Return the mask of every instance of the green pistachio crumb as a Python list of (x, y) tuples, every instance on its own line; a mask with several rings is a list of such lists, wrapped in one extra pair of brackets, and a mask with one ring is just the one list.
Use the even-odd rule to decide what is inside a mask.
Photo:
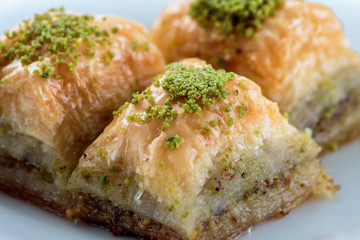
[(284, 4), (284, 0), (262, 0), (258, 1), (252, 0), (194, 0), (190, 6), (189, 15), (195, 19), (203, 28), (215, 28), (219, 33), (231, 36), (235, 34), (241, 34), (247, 37), (251, 37), (255, 35), (256, 30), (261, 29), (263, 21), (274, 13), (276, 8)]
[(111, 30), (112, 33), (115, 34), (119, 32), (119, 28), (117, 27), (113, 27)]
[(212, 130), (209, 126), (205, 124), (201, 124), (200, 128), (203, 133), (207, 135), (212, 134)]
[(289, 119), (289, 115), (286, 111), (284, 114), (284, 119), (287, 120)]
[(170, 187), (169, 192), (174, 193), (172, 192), (177, 192), (177, 188), (171, 188)]
[(166, 163), (163, 161), (160, 162), (160, 167), (164, 169), (166, 167)]
[(56, 174), (60, 177), (63, 177), (64, 174), (66, 169), (66, 166), (65, 166), (58, 161), (59, 160), (54, 159), (53, 162), (54, 165), (56, 170)]
[(227, 73), (223, 70), (215, 70), (209, 66), (204, 66), (195, 68), (186, 66), (178, 63), (175, 63), (168, 66), (166, 75), (160, 86), (167, 90), (170, 96), (170, 101), (177, 101), (185, 98), (186, 111), (190, 113), (201, 111), (201, 109), (209, 106), (217, 100), (221, 100), (226, 97), (229, 93), (223, 89), (227, 81), (234, 79), (235, 75), (232, 73)]
[(116, 117), (120, 115), (130, 104), (131, 103), (127, 102), (125, 104), (121, 106), (118, 110), (113, 112), (113, 116)]
[(131, 180), (130, 177), (126, 177), (124, 180), (124, 184), (127, 185), (129, 185)]
[(131, 101), (132, 104), (135, 105), (139, 102), (139, 99), (135, 98), (134, 97)]
[(105, 158), (104, 153), (104, 149), (99, 147), (100, 148), (96, 148), (96, 150), (98, 157), (100, 157), (103, 161)]
[(107, 186), (109, 183), (108, 184), (107, 176), (103, 175), (104, 176), (99, 176), (98, 181), (99, 181), (100, 187), (102, 190), (102, 191), (106, 192), (107, 190)]
[(225, 112), (231, 112), (231, 109), (228, 105), (227, 107), (226, 105)]
[(188, 212), (183, 212), (182, 215), (183, 218), (186, 218), (188, 216)]
[(230, 128), (233, 124), (233, 119), (234, 118), (230, 117), (229, 118), (227, 121), (227, 124)]
[(337, 151), (338, 147), (337, 143), (333, 142), (328, 144), (328, 149), (330, 152), (334, 152)]
[(138, 41), (136, 40), (135, 39), (132, 43), (131, 49), (134, 51), (137, 51), (138, 49)]
[(150, 47), (149, 42), (147, 41), (145, 42), (144, 42), (142, 46), (145, 51), (148, 52)]
[(238, 116), (240, 120), (241, 119), (246, 115), (248, 109), (246, 105), (245, 104), (241, 104), (241, 105), (237, 107), (238, 112)]
[(304, 145), (303, 144), (300, 148), (300, 153), (304, 153), (306, 150), (306, 146)]
[(108, 51), (108, 55), (111, 60), (114, 59), (115, 56), (112, 52)]
[(179, 136), (177, 134), (175, 135), (170, 135), (167, 139), (166, 137), (165, 144), (166, 148), (168, 148), (172, 150), (180, 147), (181, 143), (185, 142), (184, 141), (184, 139)]
[(209, 122), (212, 127), (216, 127), (217, 125), (217, 120), (212, 120)]
[(54, 72), (54, 67), (59, 64), (67, 64), (72, 72), (77, 65), (79, 54), (72, 54), (77, 48), (78, 45), (84, 42), (87, 44), (87, 49), (84, 51), (90, 56), (94, 54), (91, 49), (96, 42), (98, 42), (97, 38), (107, 38), (108, 34), (106, 30), (102, 30), (97, 26), (91, 26), (88, 22), (94, 18), (87, 15), (81, 16), (66, 14), (62, 8), (58, 9), (52, 9), (45, 13), (41, 14), (36, 14), (34, 18), (30, 21), (25, 21), (19, 26), (19, 30), (6, 33), (7, 41), (17, 37), (16, 41), (10, 45), (4, 44), (0, 44), (1, 56), (0, 65), (5, 64), (15, 59), (19, 59), (23, 65), (28, 65), (34, 62), (38, 61), (42, 62), (38, 70), (33, 73), (37, 74), (46, 80), (52, 76), (58, 76)]

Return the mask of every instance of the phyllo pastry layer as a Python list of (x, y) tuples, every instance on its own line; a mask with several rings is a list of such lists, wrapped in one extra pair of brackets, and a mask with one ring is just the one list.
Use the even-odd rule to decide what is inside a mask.
[(154, 77), (165, 70), (164, 60), (159, 50), (149, 42), (148, 35), (144, 27), (135, 22), (112, 16), (92, 16), (76, 14), (68, 14), (61, 9), (50, 11), (23, 22), (13, 28), (0, 39), (0, 188), (12, 194), (20, 196), (28, 200), (35, 198), (35, 203), (44, 200), (54, 201), (61, 204), (65, 202), (60, 195), (85, 148), (97, 137), (112, 118), (112, 112), (132, 97), (131, 93), (145, 89)]
[(350, 49), (340, 22), (328, 8), (317, 4), (300, 1), (282, 0), (271, 1), (233, 0), (218, 1), (214, 0), (176, 0), (165, 9), (153, 26), (152, 35), (153, 40), (163, 52), (166, 60), (170, 62), (189, 57), (198, 57), (206, 60), (214, 65), (250, 78), (260, 85), (265, 96), (279, 104), (281, 112), (289, 114), (290, 122), (299, 129), (312, 128), (316, 141), (326, 148), (329, 145), (333, 147), (335, 143), (342, 143), (360, 136), (360, 130), (358, 126), (360, 122), (360, 60), (358, 55)]
[(216, 71), (212, 67), (197, 59), (189, 59), (169, 65), (165, 74), (158, 76), (150, 86), (142, 93), (133, 94), (133, 99), (114, 113), (114, 120), (94, 142), (87, 148), (69, 181), (69, 188), (77, 200), (70, 211), (71, 217), (105, 226), (115, 233), (128, 232), (158, 239), (215, 239), (234, 238), (246, 230), (252, 225), (278, 214), (283, 215), (309, 197), (316, 195), (334, 195), (335, 189), (331, 177), (316, 158), (320, 149), (307, 132), (300, 132), (288, 123), (279, 112), (277, 105), (264, 97), (258, 85), (243, 77), (220, 70)]

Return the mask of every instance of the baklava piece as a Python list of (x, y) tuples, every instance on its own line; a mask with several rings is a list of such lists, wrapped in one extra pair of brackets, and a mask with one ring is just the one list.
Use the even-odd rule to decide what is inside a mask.
[(332, 179), (316, 157), (320, 149), (307, 132), (299, 132), (280, 114), (276, 104), (266, 99), (262, 94), (259, 86), (246, 78), (220, 70), (216, 71), (212, 67), (197, 59), (189, 59), (169, 65), (165, 74), (161, 75), (142, 93), (134, 94), (131, 102), (127, 103), (114, 113), (114, 120), (94, 142), (87, 148), (69, 181), (69, 187), (75, 199), (73, 208), (68, 210), (71, 217), (104, 226), (117, 234), (128, 232), (156, 239), (233, 239), (254, 224), (274, 216), (286, 214), (307, 198), (317, 195), (332, 196), (335, 192)]
[(110, 16), (92, 16), (76, 14), (69, 14), (60, 9), (37, 15), (33, 18), (18, 25), (0, 38), (0, 189), (12, 195), (17, 196), (63, 215), (69, 203), (68, 194), (65, 190), (68, 179), (84, 150), (101, 132), (112, 119), (112, 111), (116, 110), (126, 101), (130, 100), (133, 92), (144, 90), (152, 81), (154, 76), (165, 71), (165, 64), (161, 53), (149, 40), (148, 34), (143, 26), (132, 21)]
[(292, 124), (299, 129), (312, 128), (316, 141), (326, 148), (333, 148), (335, 143), (344, 143), (360, 136), (360, 65), (359, 56), (349, 48), (348, 42), (344, 35), (341, 23), (328, 8), (318, 4), (301, 1), (282, 0), (264, 1), (240, 0), (176, 0), (164, 10), (153, 26), (152, 35), (153, 40), (163, 52), (167, 61), (171, 62), (188, 57), (199, 57), (211, 63), (215, 66), (250, 78), (260, 85), (265, 96), (278, 103), (282, 113), (288, 115)]

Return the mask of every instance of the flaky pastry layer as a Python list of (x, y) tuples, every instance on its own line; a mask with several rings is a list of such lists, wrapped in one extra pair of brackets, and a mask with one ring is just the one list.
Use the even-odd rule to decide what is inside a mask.
[[(194, 0), (175, 0), (167, 7), (155, 22), (152, 29), (152, 39), (162, 51), (167, 61), (171, 62), (190, 57), (198, 57), (207, 61), (217, 67), (225, 69), (247, 77), (259, 84), (265, 96), (271, 100), (278, 103), (282, 113), (288, 113), (290, 121), (297, 129), (313, 128), (315, 139), (326, 149), (329, 143), (342, 143), (359, 136), (357, 129), (354, 125), (360, 123), (359, 112), (360, 60), (358, 55), (350, 49), (343, 32), (342, 24), (328, 8), (318, 4), (300, 1), (287, 0), (284, 5), (275, 9), (275, 14), (264, 21), (260, 30), (256, 31), (254, 37), (250, 38), (238, 34), (228, 35), (221, 34), (213, 27), (204, 28), (189, 14), (190, 6)], [(351, 95), (352, 111), (346, 111), (341, 106), (345, 101), (349, 101)], [(316, 125), (324, 126), (320, 133)], [(340, 114), (332, 109), (340, 108)]]

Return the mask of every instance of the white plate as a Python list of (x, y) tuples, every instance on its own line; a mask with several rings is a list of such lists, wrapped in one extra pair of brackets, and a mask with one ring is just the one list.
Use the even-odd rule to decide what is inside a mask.
[[(341, 184), (341, 189), (334, 199), (328, 200), (315, 199), (308, 201), (294, 210), (283, 219), (267, 221), (254, 227), (249, 233), (241, 237), (240, 240), (277, 239), (287, 239), (298, 240), (309, 239), (314, 240), (327, 239), (336, 240), (360, 239), (360, 186), (360, 140), (324, 157), (323, 162), (332, 174), (337, 184)], [(105, 240), (128, 239), (132, 238), (115, 238), (108, 231), (79, 223), (75, 224), (70, 221), (50, 214), (35, 206), (29, 205), (19, 200), (0, 194), (0, 240), (59, 240), (68, 239)], [(6, 0), (0, 0), (0, 34), (22, 20), (29, 18), (35, 13), (43, 12), (54, 7), (64, 6), (68, 10), (97, 14), (102, 13), (113, 14), (137, 20), (148, 26), (170, 0), (126, 0), (114, 1), (106, 0), (98, 1), (52, 0), (48, 1)], [(360, 23), (360, 0), (316, 0), (331, 7), (344, 23), (345, 31), (351, 42), (353, 48), (360, 52), (360, 33), (359, 29)]]

